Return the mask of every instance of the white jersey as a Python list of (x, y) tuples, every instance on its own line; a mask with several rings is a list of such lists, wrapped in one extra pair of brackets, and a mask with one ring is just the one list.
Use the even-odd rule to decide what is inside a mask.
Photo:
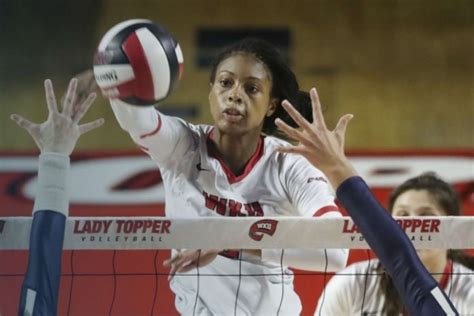
[[(165, 116), (150, 108), (134, 108), (113, 102), (112, 107), (121, 126), (130, 133), (135, 142), (156, 161), (161, 173), (165, 189), (166, 216), (176, 218), (188, 217), (227, 216), (341, 216), (334, 202), (334, 196), (323, 174), (300, 156), (274, 152), (275, 148), (285, 142), (273, 137), (261, 137), (257, 149), (241, 175), (234, 175), (219, 156), (211, 140), (212, 126), (193, 125), (176, 118)], [(190, 271), (187, 275), (175, 275), (170, 285), (176, 296), (176, 307), (181, 314), (212, 315), (244, 315), (261, 315), (276, 314), (279, 310), (281, 315), (298, 315), (301, 310), (301, 303), (293, 288), (293, 274), (284, 264), (302, 257), (300, 268), (307, 267), (323, 271), (326, 267), (326, 252), (328, 260), (327, 271), (334, 271), (344, 267), (347, 257), (347, 250), (331, 249), (326, 250), (316, 249), (295, 250), (263, 249), (261, 258), (241, 256), (239, 251), (229, 251), (219, 256), (210, 264), (197, 270)]]
[[(377, 268), (379, 260), (375, 259), (368, 261), (363, 261), (355, 263), (340, 271), (329, 281), (323, 293), (320, 298), (314, 315), (332, 316), (333, 315), (383, 315), (382, 310), (385, 300), (384, 294), (380, 290), (381, 275)], [(452, 263), (450, 261), (445, 271), (447, 274), (440, 280), (440, 285), (461, 315), (474, 315), (474, 271), (456, 262)]]

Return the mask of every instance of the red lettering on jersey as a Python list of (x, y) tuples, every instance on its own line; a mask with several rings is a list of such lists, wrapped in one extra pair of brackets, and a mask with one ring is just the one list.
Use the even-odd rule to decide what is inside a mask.
[(227, 201), (227, 199), (222, 199), (215, 195), (210, 195), (203, 191), (203, 194), (205, 198), (205, 204), (207, 208), (217, 212), (219, 214), (225, 216), (226, 207)]
[(213, 210), (216, 208), (218, 201), (218, 197), (214, 195), (209, 195), (205, 192), (203, 192), (203, 194), (205, 198), (205, 206), (209, 209)]
[[(263, 210), (259, 202), (244, 203), (240, 202), (230, 199), (221, 198), (215, 195), (208, 194), (207, 192), (203, 191), (203, 193), (205, 200), (205, 206), (209, 209), (215, 211), (219, 214), (223, 216), (230, 216), (234, 217), (239, 216), (263, 216), (264, 214)], [(243, 205), (245, 212), (241, 209)]]
[(218, 202), (217, 209), (217, 213), (223, 216), (227, 215), (226, 214), (227, 199), (220, 198)]
[(260, 202), (253, 202), (252, 204), (251, 202), (252, 209), (253, 207), (254, 213), (255, 215), (253, 216), (263, 216), (264, 214), (263, 209), (262, 209), (260, 204), (258, 203)]
[(247, 204), (244, 204), (245, 209), (249, 217), (250, 216), (255, 216), (255, 213), (251, 206), (252, 205), (245, 203)]
[(242, 207), (242, 203), (234, 201), (235, 200), (229, 199), (229, 216), (234, 216), (232, 217), (239, 216), (244, 216), (246, 215), (240, 212), (240, 211)]

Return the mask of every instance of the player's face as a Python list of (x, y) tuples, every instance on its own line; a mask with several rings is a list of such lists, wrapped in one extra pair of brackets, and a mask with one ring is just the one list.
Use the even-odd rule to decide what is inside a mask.
[(239, 53), (230, 56), (219, 64), (216, 70), (215, 80), (212, 84), (209, 98), (211, 113), (216, 126), (221, 133), (236, 134), (242, 134), (252, 131), (261, 131), (264, 118), (271, 115), (274, 111), (276, 106), (276, 100), (270, 97), (272, 86), (271, 76), (266, 66), (252, 55), (245, 53)]
[[(392, 216), (446, 216), (447, 212), (442, 209), (431, 194), (425, 190), (408, 190), (400, 195), (395, 202), (392, 211)], [(442, 257), (446, 258), (446, 250), (436, 249), (426, 249), (422, 250), (417, 250), (418, 255), (425, 265), (431, 260), (435, 261)]]
[(408, 190), (400, 195), (396, 200), (393, 207), (392, 214), (394, 216), (446, 216), (447, 214), (438, 204), (428, 191), (424, 190)]

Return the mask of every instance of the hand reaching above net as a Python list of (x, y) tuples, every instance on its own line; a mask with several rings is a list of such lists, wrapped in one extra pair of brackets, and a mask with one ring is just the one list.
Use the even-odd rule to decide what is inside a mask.
[(74, 148), (80, 136), (102, 125), (105, 121), (101, 118), (89, 123), (79, 124), (79, 122), (88, 110), (96, 98), (96, 93), (90, 93), (83, 102), (75, 104), (77, 96), (76, 92), (78, 83), (78, 79), (72, 79), (69, 84), (68, 90), (63, 102), (61, 113), (58, 109), (52, 83), (48, 78), (44, 83), (47, 104), (49, 112), (48, 118), (45, 122), (38, 124), (32, 122), (20, 115), (16, 114), (11, 114), (11, 119), (30, 134), (36, 143), (41, 153), (52, 152), (70, 155)]
[(284, 108), (299, 127), (299, 129), (291, 127), (280, 119), (275, 120), (276, 125), (289, 137), (294, 140), (299, 142), (299, 145), (278, 148), (279, 152), (302, 154), (311, 164), (323, 171), (335, 188), (346, 179), (351, 176), (356, 175), (355, 171), (344, 154), (344, 148), (345, 132), (348, 124), (353, 117), (353, 114), (346, 114), (340, 118), (334, 130), (329, 130), (326, 125), (321, 109), (319, 97), (316, 88), (312, 88), (310, 92), (313, 115), (313, 123), (309, 122), (295, 109), (291, 103), (285, 100), (281, 103)]

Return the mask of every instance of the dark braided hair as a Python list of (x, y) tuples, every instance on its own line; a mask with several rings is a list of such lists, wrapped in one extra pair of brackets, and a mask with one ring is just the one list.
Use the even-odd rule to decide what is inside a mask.
[[(440, 178), (433, 172), (427, 172), (406, 181), (396, 188), (390, 195), (388, 209), (392, 212), (395, 202), (400, 195), (409, 190), (426, 190), (444, 212), (449, 216), (460, 216), (460, 208), (458, 196), (451, 186)], [(398, 315), (403, 313), (403, 304), (390, 276), (385, 271), (385, 269), (380, 262), (376, 270), (383, 274), (380, 283), (380, 289), (385, 297), (385, 302), (383, 308), (383, 312), (387, 315)], [(447, 257), (453, 261), (455, 261), (471, 269), (474, 269), (474, 257), (468, 255), (464, 252), (460, 250), (448, 250)]]
[(288, 100), (308, 121), (312, 122), (312, 114), (311, 99), (309, 93), (301, 91), (295, 75), (288, 65), (282, 54), (271, 44), (263, 40), (252, 38), (246, 38), (233, 44), (225, 49), (218, 55), (213, 64), (210, 78), (210, 82), (214, 83), (217, 68), (222, 61), (235, 54), (242, 53), (247, 53), (253, 55), (266, 66), (270, 73), (272, 80), (271, 98), (276, 98), (278, 103), (275, 112), (269, 117), (265, 117), (262, 131), (269, 135), (275, 134), (277, 128), (274, 122), (275, 118), (280, 118), (284, 122), (293, 127), (297, 126), (281, 105), (282, 100)]

